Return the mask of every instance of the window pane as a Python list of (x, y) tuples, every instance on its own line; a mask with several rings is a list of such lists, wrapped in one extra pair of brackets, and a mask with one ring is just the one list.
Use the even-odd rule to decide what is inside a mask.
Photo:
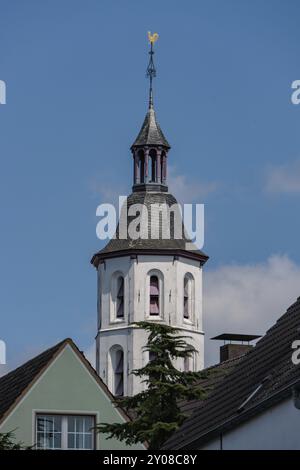
[(61, 448), (61, 433), (55, 433), (54, 436), (54, 448), (57, 449)]
[(68, 448), (70, 449), (74, 449), (75, 447), (75, 434), (73, 433), (68, 433)]
[(75, 430), (75, 417), (73, 416), (69, 416), (68, 419), (68, 432), (74, 432)]
[(38, 415), (37, 418), (37, 425), (36, 423), (37, 431), (37, 448), (48, 449), (61, 448), (61, 416), (42, 415)]
[(85, 435), (81, 434), (76, 434), (76, 449), (81, 449), (85, 448), (83, 446), (83, 436)]
[(153, 314), (158, 315), (159, 313), (159, 302), (157, 297), (151, 297), (150, 300), (150, 314)]
[(79, 433), (83, 432), (83, 427), (84, 417), (76, 417), (75, 420), (75, 428), (77, 433)]
[(91, 432), (89, 433), (93, 432), (92, 428), (94, 427), (94, 421), (93, 417), (85, 417), (85, 432)]
[(150, 281), (150, 295), (159, 295), (159, 282), (157, 277), (155, 276), (151, 276)]
[(68, 416), (68, 449), (81, 449), (92, 448), (94, 433), (92, 429), (94, 426), (94, 418), (90, 416)]
[(37, 434), (37, 447), (42, 449), (46, 447), (45, 446), (44, 434), (39, 432)]
[(61, 416), (54, 416), (54, 432), (61, 432)]
[(93, 449), (92, 440), (92, 434), (85, 434), (85, 447), (83, 448), (88, 449)]

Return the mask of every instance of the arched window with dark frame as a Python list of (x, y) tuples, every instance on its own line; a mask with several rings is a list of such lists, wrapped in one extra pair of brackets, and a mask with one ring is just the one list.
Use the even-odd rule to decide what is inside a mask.
[(192, 275), (188, 274), (186, 274), (184, 278), (184, 282), (183, 301), (183, 315), (184, 319), (187, 319), (192, 320), (193, 299), (193, 279)]
[(116, 314), (116, 318), (123, 318), (124, 316), (124, 278), (123, 276), (119, 276), (117, 280), (117, 297)]
[(115, 397), (116, 396), (123, 396), (124, 394), (124, 356), (123, 349), (119, 348), (112, 351), (114, 357), (112, 357), (113, 370), (114, 378), (113, 389)]
[(150, 305), (150, 315), (152, 316), (156, 316), (160, 315), (160, 303), (159, 280), (158, 276), (154, 275), (150, 275), (150, 300), (149, 298)]

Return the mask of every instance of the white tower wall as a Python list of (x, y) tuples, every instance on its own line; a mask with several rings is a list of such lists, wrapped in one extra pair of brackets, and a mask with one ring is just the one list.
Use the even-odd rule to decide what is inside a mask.
[[(122, 348), (123, 352), (123, 369), (124, 395), (133, 395), (142, 390), (143, 386), (139, 379), (130, 374), (131, 369), (137, 369), (146, 364), (149, 359), (147, 353), (143, 351), (147, 339), (146, 332), (134, 327), (133, 322), (148, 321), (165, 323), (180, 329), (179, 333), (192, 337), (188, 340), (195, 348), (197, 353), (185, 366), (182, 359), (177, 361), (176, 366), (182, 370), (187, 367), (191, 370), (201, 370), (204, 365), (204, 334), (202, 328), (202, 268), (199, 261), (186, 258), (153, 254), (149, 255), (127, 256), (107, 259), (98, 266), (98, 333), (96, 339), (96, 365), (98, 373), (114, 394), (115, 386), (119, 379), (115, 375), (116, 360), (121, 364), (119, 356), (114, 360), (114, 350)], [(160, 316), (150, 315), (149, 307), (150, 285), (150, 274), (156, 275), (159, 279), (160, 291)], [(115, 286), (117, 277), (124, 276), (124, 318), (116, 318)], [(184, 294), (184, 277), (188, 274), (191, 280), (190, 301), (190, 318), (184, 318), (183, 312)]]

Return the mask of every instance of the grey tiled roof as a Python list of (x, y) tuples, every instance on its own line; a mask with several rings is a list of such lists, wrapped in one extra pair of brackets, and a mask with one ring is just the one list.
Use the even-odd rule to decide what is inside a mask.
[[(193, 413), (164, 445), (165, 449), (197, 449), (206, 441), (248, 419), (269, 406), (291, 395), (292, 391), (292, 385), (300, 382), (300, 366), (294, 365), (291, 359), (292, 351), (291, 346), (294, 340), (299, 339), (300, 317), (300, 298), (299, 298), (276, 323), (269, 329), (264, 337), (258, 341), (255, 347), (243, 356), (237, 365), (224, 378), (216, 387), (207, 400), (201, 402)], [(249, 401), (245, 402), (256, 389), (257, 391)], [(257, 390), (258, 385), (262, 386)]]
[[(91, 262), (96, 266), (101, 258), (112, 254), (130, 250), (145, 251), (156, 252), (163, 249), (167, 253), (174, 254), (180, 250), (183, 252), (187, 250), (187, 243), (190, 241), (184, 235), (184, 231), (181, 239), (175, 238), (176, 234), (174, 230), (174, 221), (172, 217), (169, 224), (170, 234), (170, 239), (162, 239), (162, 215), (157, 213), (153, 213), (151, 209), (151, 204), (165, 204), (170, 207), (178, 202), (170, 193), (164, 192), (144, 192), (138, 191), (131, 194), (127, 199), (127, 211), (132, 206), (136, 204), (143, 204), (146, 208), (148, 212), (148, 238), (141, 238), (135, 239), (128, 237), (124, 239), (119, 237), (119, 226), (117, 227), (116, 236), (110, 240), (104, 248), (94, 255)], [(194, 246), (190, 253), (201, 259), (204, 263), (208, 258), (203, 252)], [(151, 226), (157, 227), (159, 231), (159, 239), (154, 239), (151, 235)], [(132, 220), (136, 218), (136, 215), (126, 217), (128, 226)], [(182, 231), (183, 230), (183, 224), (181, 220)], [(125, 210), (124, 205), (122, 210)]]
[(240, 361), (242, 359), (243, 355), (230, 359), (209, 367), (203, 370), (204, 377), (197, 381), (195, 386), (201, 388), (201, 390), (205, 392), (205, 396), (199, 400), (193, 400), (182, 402), (180, 403), (180, 407), (183, 412), (188, 415), (192, 414), (194, 410), (198, 409), (200, 405), (202, 405), (203, 401), (207, 400), (208, 398), (217, 386), (226, 376), (230, 372), (235, 368)]
[(64, 340), (30, 360), (16, 369), (0, 378), (0, 420), (18, 398), (27, 388), (36, 377), (50, 361), (66, 341)]
[(145, 118), (141, 129), (137, 137), (132, 146), (158, 145), (163, 146), (167, 148), (171, 148), (163, 133), (156, 119), (155, 111), (154, 111), (153, 107), (150, 107), (147, 113)]

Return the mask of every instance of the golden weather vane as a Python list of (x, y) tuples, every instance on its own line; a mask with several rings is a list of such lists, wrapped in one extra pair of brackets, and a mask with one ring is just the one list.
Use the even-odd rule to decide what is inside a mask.
[(149, 108), (153, 107), (153, 98), (152, 81), (153, 79), (156, 75), (156, 71), (153, 59), (154, 52), (153, 47), (154, 43), (158, 40), (159, 36), (158, 33), (153, 33), (152, 35), (150, 31), (148, 33), (148, 37), (150, 44), (150, 49), (149, 53), (150, 57), (148, 66), (146, 74), (149, 79)]
[(158, 39), (159, 37), (158, 33), (153, 33), (152, 35), (150, 31), (148, 31), (148, 38), (151, 45), (155, 43)]

